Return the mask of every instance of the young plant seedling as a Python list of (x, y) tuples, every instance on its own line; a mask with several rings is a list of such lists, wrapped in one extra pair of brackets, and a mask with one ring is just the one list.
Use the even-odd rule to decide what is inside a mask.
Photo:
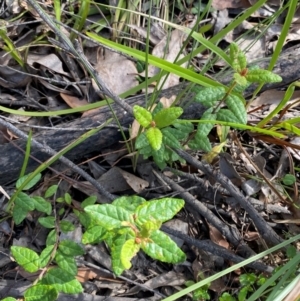
[(198, 87), (196, 92), (195, 101), (200, 103), (207, 108), (199, 121), (193, 121), (193, 123), (198, 123), (196, 134), (190, 135), (194, 131), (194, 127), (191, 121), (178, 119), (184, 111), (180, 108), (174, 107), (165, 110), (159, 102), (153, 113), (139, 106), (134, 106), (134, 114), (135, 118), (143, 128), (144, 131), (137, 137), (135, 144), (136, 149), (146, 158), (152, 156), (155, 162), (160, 168), (164, 168), (168, 162), (173, 162), (179, 159), (178, 155), (170, 148), (181, 149), (187, 141), (190, 148), (196, 150), (201, 150), (207, 152), (212, 152), (212, 146), (208, 136), (215, 125), (219, 122), (229, 122), (237, 128), (243, 125), (247, 124), (247, 119), (246, 102), (242, 94), (245, 89), (252, 83), (281, 82), (281, 77), (267, 70), (260, 69), (255, 67), (247, 68), (247, 61), (245, 55), (234, 42), (230, 46), (231, 68), (234, 70), (233, 79), (229, 86)]
[(106, 242), (110, 248), (112, 261), (112, 268), (115, 274), (119, 275), (126, 269), (131, 267), (131, 260), (137, 253), (141, 249), (148, 255), (153, 258), (164, 262), (173, 263), (177, 263), (182, 262), (186, 259), (185, 255), (171, 238), (160, 230), (161, 224), (166, 221), (171, 219), (184, 205), (183, 199), (167, 198), (149, 201), (137, 196), (130, 196), (128, 197), (121, 197), (117, 199), (111, 204), (94, 205), (86, 206), (84, 209), (89, 219), (86, 219), (87, 229), (83, 236), (83, 244), (92, 243), (98, 243), (102, 241)]

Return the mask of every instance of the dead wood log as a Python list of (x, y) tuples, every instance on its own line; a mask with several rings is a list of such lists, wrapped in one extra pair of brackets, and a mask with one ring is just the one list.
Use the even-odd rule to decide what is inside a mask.
[[(66, 130), (58, 130), (54, 128), (50, 130), (42, 130), (33, 136), (38, 142), (43, 143), (58, 151), (60, 150), (82, 134), (81, 128), (90, 128), (98, 126), (112, 116), (108, 107), (103, 107), (98, 113), (86, 118), (79, 118), (64, 125), (59, 125), (60, 128), (64, 127)], [(1, 149), (0, 164), (0, 185), (4, 185), (17, 179), (23, 162), (26, 140), (19, 139), (12, 142), (0, 145)], [(73, 161), (79, 160), (96, 151), (98, 152), (102, 149), (109, 147), (123, 139), (118, 129), (113, 127), (106, 127), (97, 134), (83, 142), (67, 154), (66, 157)], [(268, 85), (263, 89), (275, 88), (287, 84), (300, 78), (299, 71), (300, 58), (299, 49), (297, 49), (291, 54), (283, 55), (277, 63), (274, 72), (282, 76), (284, 82)], [(134, 119), (130, 116), (122, 109), (113, 104), (113, 108), (119, 120), (120, 124), (124, 127), (128, 127)], [(203, 109), (200, 104), (193, 104), (186, 109), (183, 118), (190, 119), (194, 119), (198, 118), (202, 115)], [(185, 87), (185, 83), (162, 91), (160, 96), (169, 97), (173, 95), (177, 95)], [(32, 149), (31, 156), (43, 162), (49, 158), (41, 149)], [(145, 95), (138, 95), (127, 100), (128, 104), (133, 105), (135, 104), (144, 105), (145, 99)], [(31, 158), (28, 164), (27, 173), (33, 170), (40, 164)], [(257, 64), (263, 68), (267, 67), (269, 60), (264, 59)], [(68, 128), (78, 128), (80, 131), (69, 131)], [(245, 92), (253, 92), (252, 88)], [(226, 84), (226, 80), (219, 80)]]

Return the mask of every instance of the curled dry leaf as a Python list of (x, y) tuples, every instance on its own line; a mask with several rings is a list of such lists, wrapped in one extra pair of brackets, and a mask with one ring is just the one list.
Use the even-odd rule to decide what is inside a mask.
[[(186, 37), (186, 34), (176, 28), (173, 32), (172, 30), (170, 37), (166, 36), (155, 46), (151, 54), (155, 56), (170, 62), (174, 62), (178, 55), (179, 54), (178, 60), (184, 57), (183, 56), (181, 48), (184, 41)], [(172, 74), (170, 74), (165, 81), (165, 77), (161, 77), (160, 83), (164, 83), (163, 86), (159, 85), (158, 89), (165, 89), (179, 84), (179, 76)], [(148, 71), (148, 76), (151, 77), (159, 73), (160, 69), (154, 66), (149, 66)], [(186, 63), (181, 66), (185, 67), (187, 65)]]
[(27, 63), (32, 67), (37, 69), (42, 68), (46, 68), (46, 69), (63, 75), (70, 76), (67, 72), (64, 71), (62, 63), (58, 56), (52, 53), (52, 54), (45, 55), (29, 54), (27, 59)]
[(163, 39), (166, 34), (165, 30), (157, 23), (155, 23), (151, 26), (150, 31), (150, 35), (148, 35), (148, 31), (147, 28), (142, 27), (132, 24), (133, 25), (128, 25), (132, 30), (136, 31), (139, 35), (145, 39), (149, 38), (149, 40), (152, 45), (156, 45), (157, 44)]
[(251, 6), (249, 2), (250, 1), (244, 0), (237, 0), (239, 1), (233, 0), (213, 0), (212, 3), (212, 7), (217, 10), (223, 10), (227, 8), (247, 8)]
[(65, 102), (72, 108), (80, 107), (88, 104), (88, 101), (84, 99), (82, 100), (81, 101), (78, 97), (69, 95), (68, 94), (60, 93), (60, 95)]
[[(288, 149), (295, 159), (300, 160), (300, 150), (298, 149), (293, 148), (289, 147), (286, 149)], [(291, 143), (296, 145), (300, 145), (300, 137), (296, 137), (294, 138), (290, 141)]]
[(252, 241), (257, 240), (260, 236), (258, 232), (252, 231), (247, 231), (244, 236), (244, 239), (247, 241)]
[[(123, 93), (138, 85), (138, 81), (136, 79), (137, 74), (137, 70), (134, 63), (123, 56), (117, 53), (107, 50), (101, 50), (98, 56), (97, 63), (95, 69), (99, 74), (103, 81), (104, 81), (111, 91), (118, 95)], [(92, 83), (95, 90), (100, 93), (99, 89), (93, 79)]]
[(20, 66), (16, 66), (13, 68), (11, 68), (7, 66), (1, 65), (0, 72), (0, 86), (7, 88), (20, 88), (25, 86), (29, 84), (32, 78), (28, 75), (23, 73), (18, 72), (19, 69), (22, 72), (23, 72), (22, 68)]
[(217, 229), (213, 226), (208, 223), (209, 229), (209, 233), (211, 241), (217, 244), (218, 245), (223, 247), (227, 249), (229, 248), (229, 244), (222, 235), (218, 229)]

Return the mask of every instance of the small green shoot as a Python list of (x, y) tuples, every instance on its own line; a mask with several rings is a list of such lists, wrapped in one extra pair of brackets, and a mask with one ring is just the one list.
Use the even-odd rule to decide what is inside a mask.
[[(133, 110), (135, 118), (143, 129), (142, 133), (136, 138), (135, 147), (144, 158), (152, 156), (155, 163), (162, 169), (167, 165), (167, 162), (182, 161), (179, 157), (172, 149), (180, 149), (187, 143), (191, 149), (200, 150), (210, 153), (213, 149), (209, 137), (209, 135), (214, 126), (220, 122), (228, 122), (236, 124), (237, 129), (241, 125), (247, 125), (247, 119), (246, 102), (242, 93), (251, 83), (272, 82), (277, 82), (281, 81), (281, 77), (269, 71), (256, 68), (248, 69), (246, 55), (233, 42), (230, 46), (230, 55), (228, 59), (234, 72), (232, 81), (228, 88), (215, 85), (207, 87), (198, 87), (196, 92), (195, 101), (201, 103), (206, 109), (198, 123), (196, 133), (192, 134), (194, 127), (191, 121), (178, 119), (184, 111), (179, 107), (163, 108), (162, 104), (158, 103), (153, 112), (139, 106), (134, 106)], [(228, 127), (225, 132), (228, 132)]]
[(92, 243), (98, 243), (103, 240), (107, 243), (111, 250), (112, 264), (112, 269), (116, 275), (120, 275), (126, 269), (131, 267), (131, 260), (141, 248), (148, 256), (161, 261), (175, 264), (185, 260), (185, 255), (169, 237), (159, 230), (162, 223), (171, 219), (184, 205), (183, 199), (167, 198), (149, 201), (137, 196), (130, 197), (121, 197), (115, 200), (112, 204), (94, 205), (86, 206), (84, 209), (89, 219), (87, 229), (83, 236), (83, 244)]

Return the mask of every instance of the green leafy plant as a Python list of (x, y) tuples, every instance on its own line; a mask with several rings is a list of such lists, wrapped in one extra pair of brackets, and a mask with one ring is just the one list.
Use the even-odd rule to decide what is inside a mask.
[[(48, 188), (43, 197), (37, 196), (30, 196), (23, 191), (30, 189), (40, 180), (42, 174), (37, 174), (23, 189), (18, 195), (15, 200), (13, 208), (13, 219), (16, 224), (20, 224), (25, 218), (30, 211), (36, 210), (48, 216), (38, 217), (38, 222), (44, 227), (50, 230), (46, 240), (46, 248), (39, 254), (28, 248), (17, 246), (11, 246), (11, 253), (17, 263), (25, 270), (30, 273), (40, 272), (39, 276), (32, 286), (24, 294), (25, 300), (37, 300), (37, 295), (40, 300), (56, 300), (59, 292), (73, 294), (82, 292), (82, 286), (75, 277), (77, 274), (77, 266), (74, 257), (85, 254), (83, 248), (78, 244), (71, 240), (67, 239), (61, 240), (59, 234), (60, 231), (64, 233), (74, 230), (74, 226), (70, 221), (58, 219), (64, 212), (60, 210), (58, 217), (51, 216), (52, 210), (51, 199), (56, 193), (58, 186), (54, 185)], [(56, 200), (58, 203), (63, 202), (68, 205), (70, 204), (70, 197), (67, 193), (61, 198)], [(19, 188), (30, 175), (30, 174), (19, 179), (16, 186)], [(16, 300), (12, 298), (6, 300)]]
[(173, 263), (178, 263), (185, 260), (185, 255), (169, 237), (159, 230), (162, 223), (170, 219), (183, 207), (184, 203), (183, 199), (167, 198), (149, 201), (137, 196), (131, 196), (129, 197), (121, 197), (117, 199), (111, 204), (93, 205), (89, 205), (84, 208), (86, 215), (83, 215), (84, 223), (87, 229), (83, 236), (82, 242), (85, 244), (90, 243), (98, 243), (101, 241), (105, 241), (111, 249), (112, 264), (112, 268), (115, 274), (119, 275), (126, 269), (131, 267), (131, 260), (137, 253), (141, 249), (148, 255), (153, 258), (164, 262)]
[(245, 301), (249, 293), (254, 291), (255, 287), (259, 287), (260, 286), (266, 282), (266, 277), (262, 275), (260, 275), (258, 276), (253, 273), (245, 273), (247, 274), (242, 274), (239, 278), (239, 280), (242, 286), (238, 294), (238, 300), (240, 301)]
[(193, 129), (193, 124), (188, 121), (179, 123), (177, 118), (184, 112), (180, 107), (173, 107), (164, 109), (160, 102), (155, 108), (153, 112), (151, 112), (139, 106), (134, 106), (133, 110), (135, 118), (142, 126), (145, 130), (136, 138), (135, 146), (145, 158), (152, 156), (155, 162), (160, 168), (164, 168), (166, 166), (166, 162), (172, 161), (182, 160), (171, 148), (181, 148), (180, 141), (186, 140)]
[[(210, 287), (210, 283), (207, 284), (193, 291), (192, 295), (192, 299), (195, 301), (210, 300), (210, 295), (208, 291), (209, 287)], [(190, 281), (186, 281), (185, 284), (188, 287), (195, 284), (195, 282), (191, 280)]]
[(296, 181), (296, 177), (294, 175), (290, 174), (286, 174), (282, 179), (283, 180), (281, 180), (284, 185), (289, 186), (293, 185)]
[[(237, 298), (226, 291), (219, 299), (219, 301), (242, 301), (246, 300), (253, 301), (259, 299), (265, 300), (269, 301), (274, 300), (275, 296), (277, 296), (286, 289), (286, 288), (296, 277), (297, 270), (299, 269), (300, 257), (295, 247), (290, 245), (286, 249), (286, 255), (290, 260), (285, 264), (276, 268), (273, 272), (271, 277), (267, 277), (263, 274), (257, 275), (253, 273), (246, 273), (241, 275), (239, 279), (241, 286), (237, 294)], [(280, 298), (277, 300), (283, 300)]]
[(134, 106), (134, 116), (144, 130), (137, 138), (135, 144), (136, 149), (146, 158), (152, 156), (155, 162), (160, 168), (164, 168), (167, 162), (172, 162), (181, 159), (171, 148), (181, 148), (188, 142), (188, 146), (192, 149), (208, 152), (212, 151), (212, 146), (209, 139), (209, 135), (215, 124), (228, 122), (234, 127), (239, 128), (247, 123), (247, 119), (246, 102), (242, 94), (245, 89), (252, 83), (278, 82), (281, 81), (281, 77), (267, 70), (258, 69), (257, 67), (247, 68), (247, 62), (245, 54), (241, 51), (235, 43), (230, 44), (230, 56), (228, 60), (234, 72), (232, 81), (227, 88), (221, 85), (206, 87), (200, 87), (196, 88), (196, 92), (195, 101), (200, 103), (207, 108), (199, 121), (193, 121), (193, 123), (198, 123), (196, 133), (190, 135), (194, 130), (194, 126), (190, 120), (182, 120), (178, 119), (184, 111), (178, 107), (164, 108), (160, 102), (153, 112), (139, 106)]
[[(112, 267), (116, 275), (120, 275), (125, 270), (131, 267), (130, 261), (140, 249), (153, 258), (164, 262), (177, 263), (185, 260), (185, 255), (169, 237), (159, 230), (162, 223), (170, 219), (185, 205), (183, 199), (167, 198), (147, 202), (144, 198), (135, 196), (118, 198), (111, 204), (95, 205), (96, 197), (92, 196), (81, 202), (81, 208), (73, 209), (82, 225), (86, 227), (86, 231), (83, 236), (82, 243), (97, 243), (104, 240), (111, 249)], [(70, 207), (73, 199), (67, 192), (61, 197), (56, 197), (58, 186), (54, 185), (48, 188), (43, 197), (37, 196), (29, 196), (25, 191), (33, 187), (41, 179), (41, 174), (38, 174), (29, 181), (30, 173), (18, 180), (16, 187), (23, 187), (16, 198), (12, 208), (12, 215), (15, 223), (20, 224), (26, 217), (28, 213), (35, 210), (42, 214), (38, 219), (39, 224), (49, 230), (45, 247), (40, 254), (26, 247), (16, 246), (11, 246), (11, 253), (16, 262), (25, 270), (30, 273), (40, 272), (37, 279), (30, 288), (25, 291), (24, 296), (26, 300), (37, 300), (37, 297), (44, 300), (56, 300), (59, 292), (71, 294), (82, 292), (82, 286), (76, 278), (77, 268), (75, 257), (85, 254), (81, 245), (69, 239), (61, 239), (60, 232), (66, 233), (75, 229), (74, 225), (70, 222), (61, 218), (64, 213), (64, 206)], [(56, 202), (57, 214), (53, 215), (52, 201)], [(7, 300), (16, 300), (12, 298)]]

